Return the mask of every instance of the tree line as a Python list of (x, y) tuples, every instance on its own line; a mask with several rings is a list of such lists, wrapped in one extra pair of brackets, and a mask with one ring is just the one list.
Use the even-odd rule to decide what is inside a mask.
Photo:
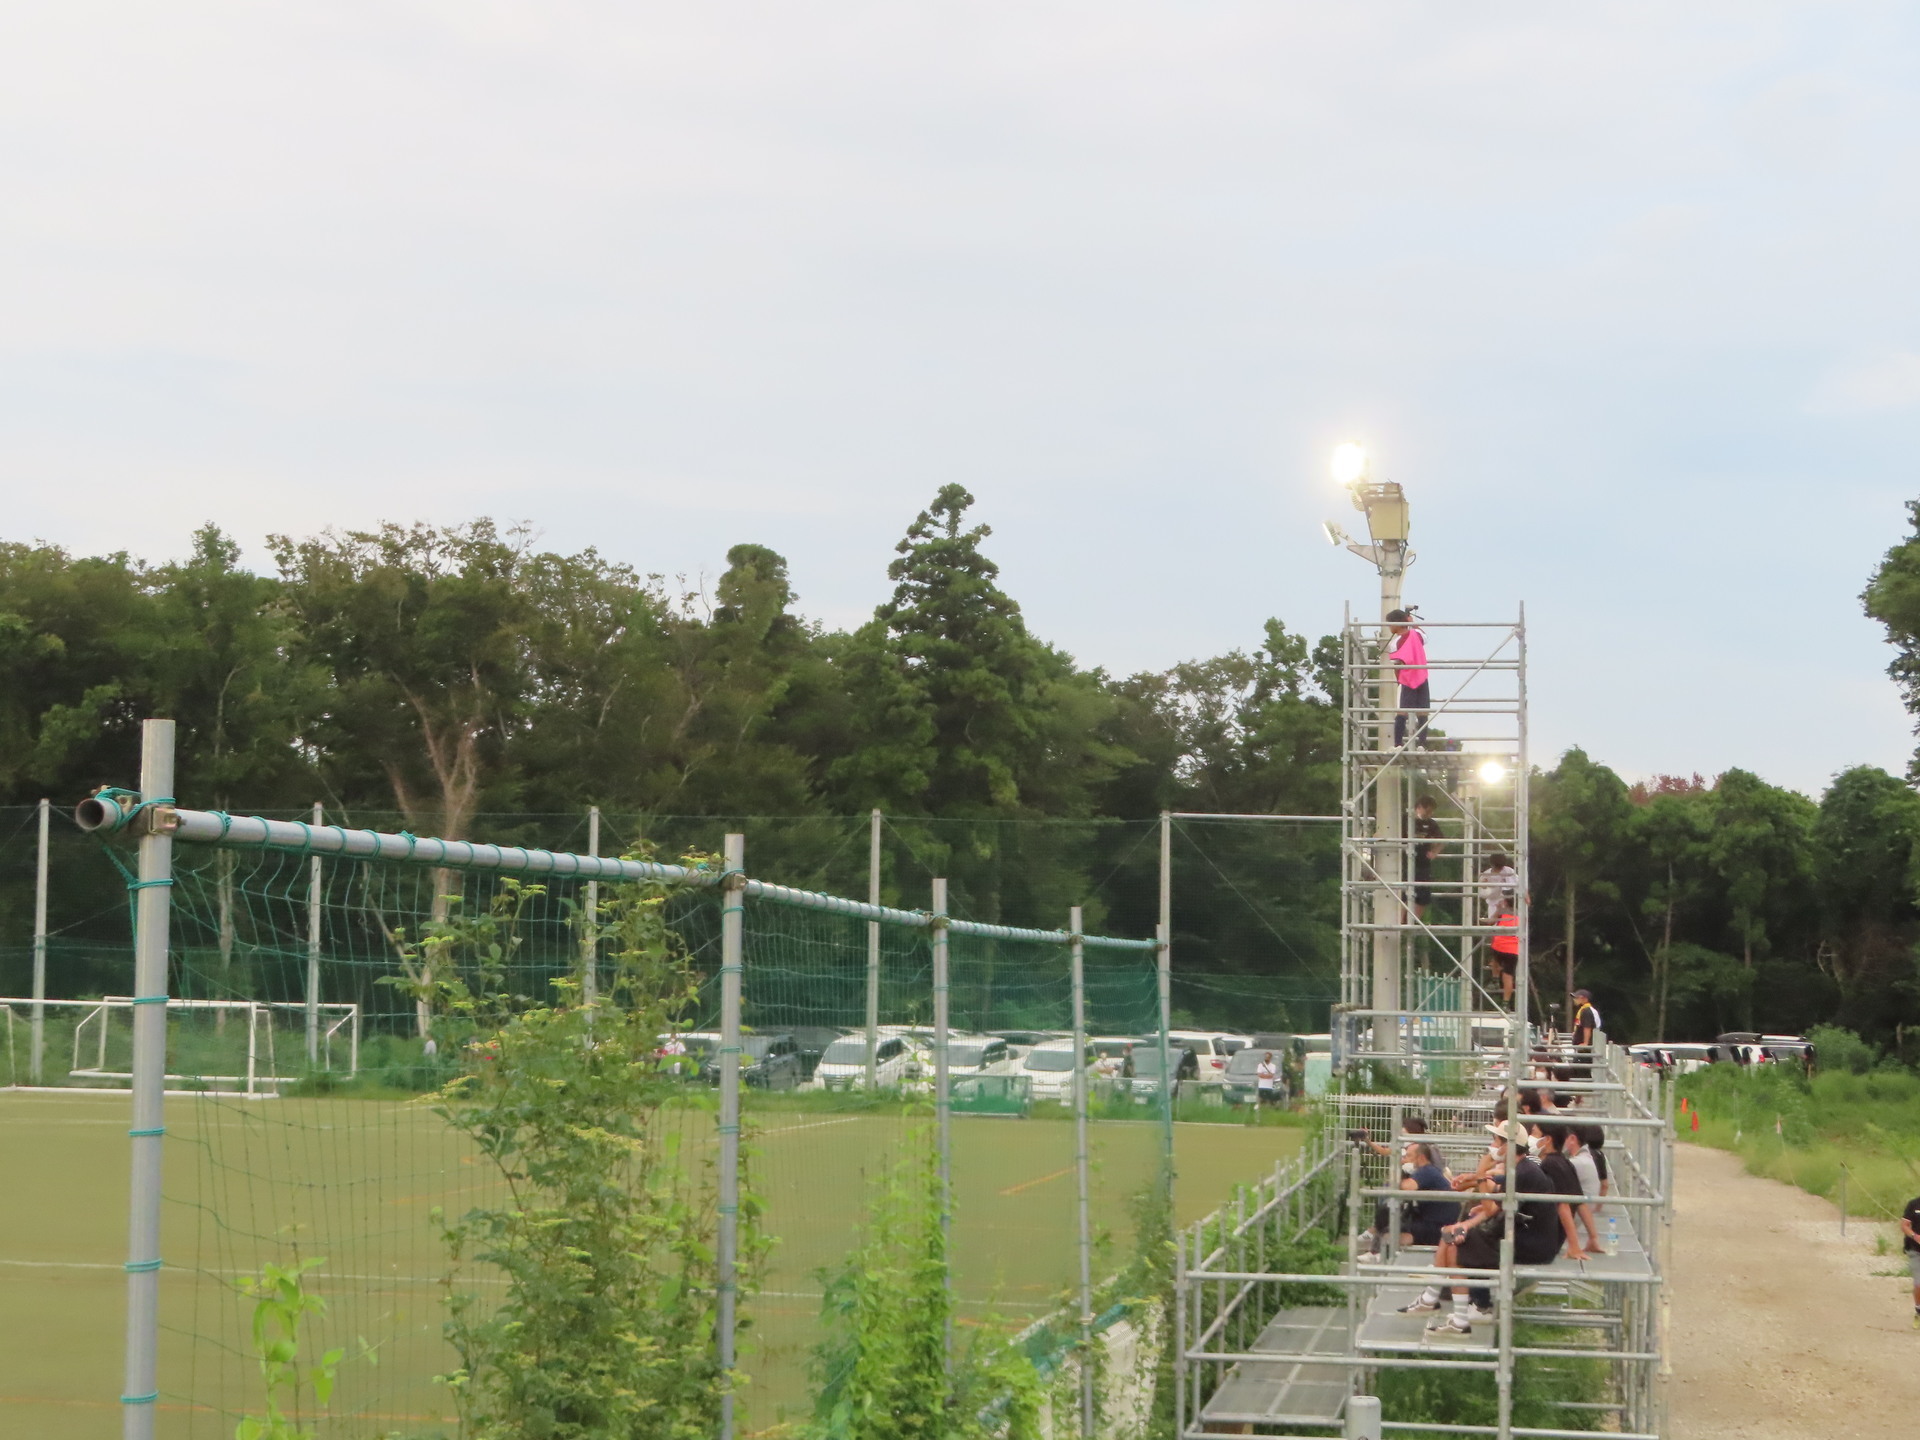
[[(1148, 824), (1161, 810), (1332, 815), (1339, 808), (1339, 646), (1269, 620), (1255, 645), (1153, 672), (1115, 676), (1039, 639), (1002, 586), (965, 488), (948, 484), (906, 529), (885, 572), (894, 589), (865, 625), (832, 631), (800, 613), (783, 556), (760, 544), (735, 545), (711, 590), (582, 552), (557, 554), (526, 527), (397, 525), (269, 540), (274, 574), (249, 572), (229, 535), (203, 526), (184, 561), (151, 565), (129, 555), (77, 556), (51, 545), (0, 543), (0, 804), (69, 798), (136, 773), (138, 719), (168, 714), (180, 723), (179, 795), (209, 809), (289, 810), (321, 799), (336, 818), (393, 814), (412, 831), (466, 838), (481, 814), (575, 814), (592, 805), (650, 815), (836, 817), (880, 808), (913, 834), (922, 866), (953, 877), (956, 905), (979, 919), (1056, 925), (1067, 904), (1091, 901), (1094, 920), (1142, 934), (1155, 918)], [(1897, 1045), (1920, 1016), (1914, 949), (1920, 938), (1920, 799), (1905, 779), (1863, 766), (1838, 775), (1818, 802), (1739, 770), (1632, 786), (1576, 749), (1535, 780), (1533, 860), (1535, 968), (1594, 988), (1616, 1034), (1672, 1038), (1833, 1020)], [(1175, 859), (1218, 903), (1181, 906), (1175, 947), (1199, 970), (1247, 979), (1266, 1022), (1308, 1025), (1331, 985), (1338, 885), (1328, 837), (1213, 835)], [(1864, 597), (1897, 647), (1892, 673), (1920, 708), (1920, 510), (1914, 535), (1890, 552)], [(1182, 996), (1195, 1018), (1247, 1016), (1246, 997), (1199, 987)], [(864, 854), (801, 877), (850, 886)], [(924, 904), (891, 877), (893, 898)]]

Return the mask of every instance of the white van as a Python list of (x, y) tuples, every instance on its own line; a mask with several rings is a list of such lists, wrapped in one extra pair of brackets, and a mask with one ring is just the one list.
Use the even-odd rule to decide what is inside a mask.
[[(831, 1042), (824, 1051), (808, 1088), (825, 1090), (864, 1089), (867, 1083), (867, 1039), (864, 1032), (841, 1037)], [(876, 1051), (876, 1078), (879, 1088), (901, 1088), (920, 1075), (920, 1050), (906, 1037), (897, 1035), (878, 1035)]]
[[(1024, 1057), (1020, 1072), (1029, 1079), (1031, 1097), (1036, 1100), (1071, 1101), (1075, 1067), (1075, 1047), (1071, 1041), (1052, 1041), (1032, 1048)], [(1093, 1059), (1092, 1047), (1088, 1047), (1087, 1053), (1080, 1059), (1082, 1068), (1089, 1066)]]

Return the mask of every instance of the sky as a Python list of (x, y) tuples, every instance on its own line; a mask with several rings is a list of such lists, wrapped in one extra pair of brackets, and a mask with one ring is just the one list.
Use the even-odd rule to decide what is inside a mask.
[(1903, 767), (1914, 740), (1857, 595), (1920, 491), (1920, 10), (1895, 3), (1131, 3), (681, 3), (471, 0), (0, 4), (0, 538), (169, 559), (210, 519), (267, 568), (266, 534), (491, 515), (661, 574), (711, 581), (735, 542), (767, 543), (788, 556), (803, 611), (833, 626), (859, 623), (886, 594), (891, 545), (943, 483), (965, 483), (1031, 627), (1084, 662), (1124, 673), (1256, 644), (1268, 615), (1316, 636), (1375, 593), (1372, 571), (1324, 542), (1320, 520), (1358, 521), (1327, 474), (1332, 445), (1358, 439), (1411, 497), (1418, 554), (1406, 591), (1434, 619), (1502, 619), (1527, 606), (1536, 760), (1577, 744), (1629, 777), (1744, 767), (1812, 792), (1850, 763)]

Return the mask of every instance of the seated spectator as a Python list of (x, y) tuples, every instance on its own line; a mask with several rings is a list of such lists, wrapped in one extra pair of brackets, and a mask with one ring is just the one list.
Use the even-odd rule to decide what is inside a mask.
[(1597, 1211), (1602, 1207), (1601, 1203), (1610, 1192), (1610, 1178), (1606, 1156), (1604, 1152), (1605, 1134), (1603, 1126), (1590, 1124), (1579, 1127), (1582, 1150), (1592, 1160), (1597, 1174), (1598, 1186), (1594, 1196)]
[[(1497, 1270), (1505, 1223), (1501, 1199), (1491, 1196), (1480, 1201), (1464, 1219), (1442, 1227), (1434, 1267)], [(1518, 1265), (1544, 1265), (1556, 1258), (1564, 1241), (1572, 1257), (1585, 1259), (1568, 1205), (1548, 1200), (1522, 1200), (1516, 1208), (1513, 1252)], [(1509, 1120), (1485, 1127), (1494, 1138), (1488, 1150), (1502, 1189), (1507, 1168), (1511, 1165), (1517, 1194), (1552, 1196), (1560, 1193), (1540, 1164), (1523, 1154), (1528, 1135), (1519, 1121)], [(1428, 1329), (1436, 1333), (1470, 1335), (1474, 1318), (1492, 1319), (1490, 1289), (1463, 1281), (1452, 1283), (1452, 1314), (1429, 1324)], [(1400, 1313), (1423, 1313), (1440, 1311), (1443, 1284), (1432, 1284)]]
[[(1402, 1204), (1400, 1239), (1402, 1245), (1432, 1246), (1438, 1244), (1440, 1228), (1458, 1217), (1458, 1204), (1451, 1201), (1421, 1201)], [(1403, 1152), (1399, 1188), (1403, 1191), (1431, 1191), (1452, 1194), (1452, 1183), (1430, 1144), (1409, 1141)], [(1373, 1227), (1362, 1236), (1361, 1261), (1375, 1260), (1390, 1223), (1389, 1204), (1384, 1198), (1376, 1203)]]
[[(1597, 1222), (1569, 1150), (1577, 1150), (1579, 1142), (1574, 1127), (1550, 1123), (1533, 1125), (1531, 1129), (1536, 1159), (1559, 1193), (1567, 1196), (1575, 1217), (1584, 1227), (1589, 1238), (1587, 1250), (1593, 1253), (1605, 1254), (1599, 1244)], [(1577, 1233), (1568, 1238), (1577, 1240)]]

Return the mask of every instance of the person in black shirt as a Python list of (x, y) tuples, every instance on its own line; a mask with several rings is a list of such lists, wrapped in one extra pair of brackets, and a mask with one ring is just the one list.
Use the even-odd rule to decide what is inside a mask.
[(1434, 817), (1435, 802), (1432, 797), (1423, 795), (1416, 800), (1413, 824), (1414, 843), (1412, 853), (1414, 915), (1423, 920), (1432, 899), (1433, 865), (1443, 833), (1439, 823)]
[[(1479, 1203), (1463, 1220), (1442, 1228), (1434, 1268), (1498, 1269), (1504, 1220), (1499, 1192), (1504, 1189), (1505, 1165), (1513, 1165), (1515, 1192), (1525, 1195), (1555, 1196), (1563, 1193), (1540, 1165), (1523, 1153), (1529, 1135), (1519, 1121), (1509, 1120), (1485, 1127), (1494, 1138), (1490, 1151), (1497, 1164), (1491, 1179), (1496, 1193)], [(1516, 1264), (1543, 1265), (1553, 1261), (1565, 1240), (1573, 1257), (1584, 1258), (1567, 1204), (1549, 1200), (1522, 1200), (1517, 1207), (1514, 1239)], [(1452, 1285), (1452, 1314), (1428, 1325), (1435, 1333), (1470, 1335), (1475, 1312), (1469, 1302), (1478, 1301), (1478, 1318), (1488, 1319), (1489, 1289), (1462, 1281)], [(1402, 1314), (1439, 1311), (1441, 1286), (1429, 1285), (1418, 1300), (1400, 1309)]]
[(1920, 1329), (1920, 1196), (1908, 1201), (1899, 1223), (1904, 1239), (1903, 1245), (1913, 1283), (1913, 1296), (1915, 1311), (1913, 1325), (1914, 1329)]
[[(1571, 1160), (1564, 1152), (1570, 1127), (1558, 1124), (1535, 1124), (1532, 1128), (1537, 1162), (1559, 1193), (1570, 1198), (1557, 1209), (1566, 1217), (1565, 1236), (1570, 1246), (1569, 1255), (1575, 1259), (1586, 1259), (1588, 1252), (1578, 1244), (1575, 1216), (1585, 1221), (1589, 1238), (1595, 1237), (1596, 1225), (1577, 1172)], [(1559, 1235), (1556, 1230), (1554, 1251), (1557, 1255)]]

